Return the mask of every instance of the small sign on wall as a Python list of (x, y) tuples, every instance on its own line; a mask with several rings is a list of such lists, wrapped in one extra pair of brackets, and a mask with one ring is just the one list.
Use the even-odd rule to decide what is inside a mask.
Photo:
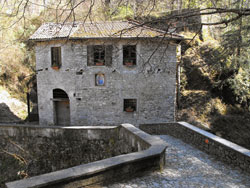
[(105, 86), (105, 75), (103, 73), (99, 73), (95, 75), (95, 85), (98, 86)]

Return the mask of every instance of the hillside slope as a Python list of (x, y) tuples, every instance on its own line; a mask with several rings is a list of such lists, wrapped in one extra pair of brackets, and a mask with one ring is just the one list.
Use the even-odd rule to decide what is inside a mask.
[(180, 100), (177, 121), (186, 121), (201, 128), (209, 131), (215, 134), (238, 144), (249, 149), (250, 149), (250, 113), (237, 103), (228, 103), (233, 96), (229, 91), (218, 92), (216, 85), (216, 71), (215, 66), (217, 62), (215, 57), (219, 55), (217, 50), (216, 41), (212, 40), (208, 42), (203, 42), (199, 41), (199, 45), (194, 45), (186, 50), (183, 55), (182, 60), (181, 87)]
[(7, 123), (20, 122), (26, 118), (27, 114), (27, 105), (23, 102), (15, 98), (12, 98), (8, 91), (2, 87), (0, 87), (0, 123)]

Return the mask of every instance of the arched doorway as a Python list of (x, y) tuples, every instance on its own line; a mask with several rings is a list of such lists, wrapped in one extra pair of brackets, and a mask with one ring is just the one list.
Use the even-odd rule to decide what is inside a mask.
[(54, 89), (53, 92), (54, 110), (54, 121), (56, 125), (70, 125), (70, 103), (69, 98), (66, 92), (60, 89)]

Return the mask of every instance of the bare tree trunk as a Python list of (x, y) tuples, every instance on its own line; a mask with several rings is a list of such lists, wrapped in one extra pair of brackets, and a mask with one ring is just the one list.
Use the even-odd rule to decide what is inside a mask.
[(242, 39), (241, 33), (242, 29), (242, 16), (239, 21), (239, 25), (238, 38), (237, 54), (237, 56), (240, 56), (241, 55), (241, 51)]
[(174, 4), (175, 0), (172, 0), (171, 5), (171, 11), (174, 10)]
[[(242, 23), (243, 25), (242, 20), (242, 16), (239, 20), (239, 26), (238, 35), (238, 39), (237, 52), (236, 53), (239, 58), (241, 54), (242, 37)], [(239, 5), (239, 9), (242, 9), (244, 1), (243, 3), (243, 0), (240, 0), (242, 1), (238, 3), (241, 3)]]
[(111, 0), (105, 0), (105, 7), (109, 9), (110, 8), (110, 4)]
[(105, 15), (105, 20), (108, 20), (109, 18), (110, 6), (111, 0), (105, 0), (104, 4), (105, 3), (104, 13)]
[(182, 4), (183, 4), (182, 0), (178, 0), (178, 10), (182, 10)]
[(143, 1), (144, 0), (135, 0), (134, 5), (134, 15), (135, 17), (140, 16), (140, 13), (142, 12), (139, 11), (140, 5)]

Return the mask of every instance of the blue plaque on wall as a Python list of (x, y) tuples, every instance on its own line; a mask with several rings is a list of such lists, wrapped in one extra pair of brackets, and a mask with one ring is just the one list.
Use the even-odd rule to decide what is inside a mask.
[(96, 84), (96, 86), (104, 86), (105, 84), (105, 78), (104, 74), (100, 73), (98, 74), (96, 74), (96, 80), (95, 78)]

